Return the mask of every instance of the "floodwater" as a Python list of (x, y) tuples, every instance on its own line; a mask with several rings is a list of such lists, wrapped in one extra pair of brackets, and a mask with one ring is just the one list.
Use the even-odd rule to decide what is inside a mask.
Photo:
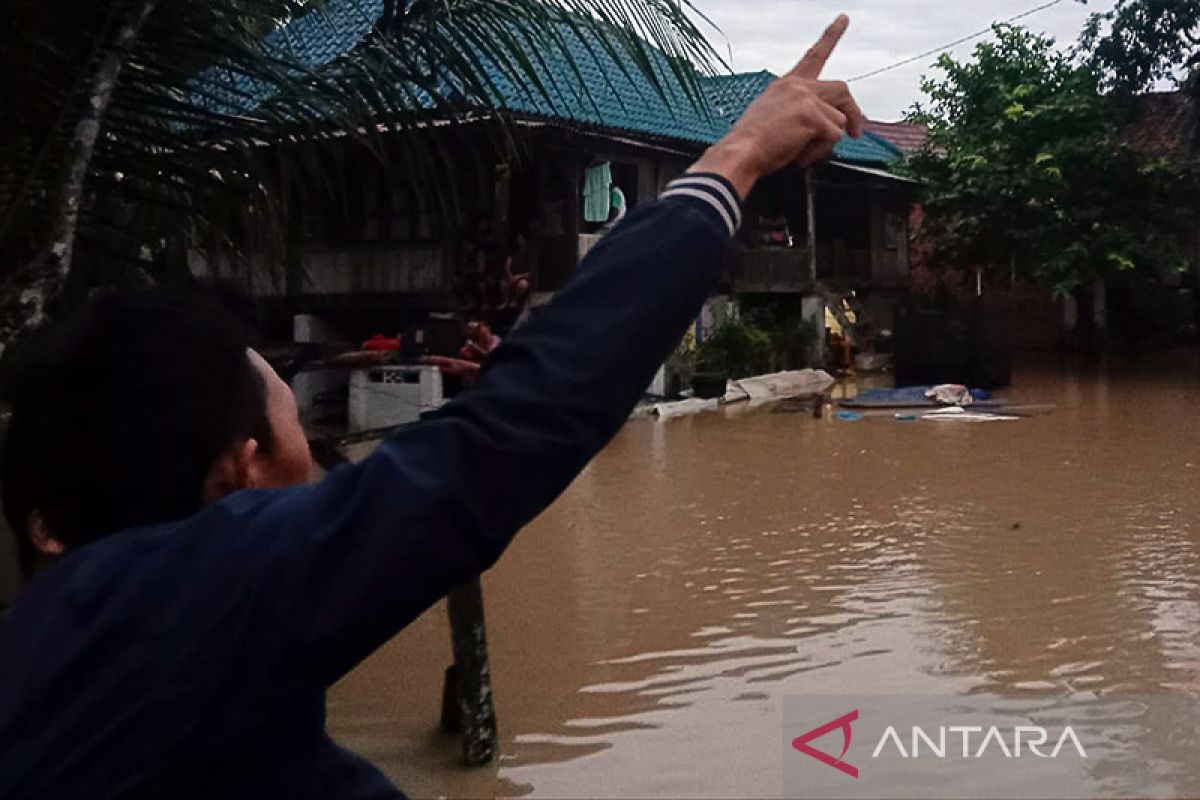
[(337, 685), (329, 694), (329, 728), (337, 739), (376, 762), (405, 790), (417, 796), (778, 796), (781, 790), (782, 699), (789, 695), (858, 694), (1049, 696), (1065, 698), (1110, 694), (1200, 694), (1200, 429), (1198, 364), (1185, 358), (1119, 367), (1075, 367), (1051, 361), (1020, 368), (1007, 398), (1058, 404), (1053, 414), (985, 424), (813, 419), (808, 413), (717, 413), (662, 422), (633, 421), (551, 509), (526, 530), (484, 582), (501, 748), (499, 764), (474, 771), (458, 767), (458, 740), (436, 733), (443, 671), (451, 658), (444, 606), (432, 610)]

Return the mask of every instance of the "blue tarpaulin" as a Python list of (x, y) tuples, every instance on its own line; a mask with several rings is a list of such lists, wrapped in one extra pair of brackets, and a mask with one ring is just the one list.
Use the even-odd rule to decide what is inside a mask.
[[(911, 386), (909, 387), (887, 388), (888, 387), (866, 389), (862, 390), (853, 398), (841, 401), (840, 405), (847, 408), (908, 408), (937, 407), (942, 405), (924, 395), (932, 387), (926, 386)], [(970, 391), (976, 401), (990, 400), (991, 394), (983, 390), (974, 389)]]

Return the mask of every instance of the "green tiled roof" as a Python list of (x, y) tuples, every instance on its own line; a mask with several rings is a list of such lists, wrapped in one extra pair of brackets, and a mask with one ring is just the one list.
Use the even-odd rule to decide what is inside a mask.
[[(484, 63), (499, 95), (491, 99), (516, 115), (707, 146), (721, 138), (749, 104), (776, 77), (767, 71), (717, 76), (696, 76), (708, 108), (698, 108), (674, 73), (665, 54), (653, 49), (654, 69), (663, 89), (659, 91), (618, 45), (612, 51), (598, 40), (584, 41), (575, 30), (564, 25), (563, 38), (571, 50), (570, 59), (558, 50), (530, 60), (547, 91), (509, 80), (497, 65)], [(308, 14), (268, 36), (268, 47), (283, 47), (312, 66), (324, 65), (357, 46), (369, 31), (372, 21), (363, 18), (383, 5), (377, 0), (331, 0), (323, 11)], [(858, 141), (844, 136), (833, 154), (836, 160), (884, 168), (901, 154), (883, 138), (867, 133)], [(588, 92), (580, 90), (580, 77)], [(250, 110), (243, 102), (241, 110)], [(244, 91), (253, 87), (238, 86)]]
[[(357, 47), (374, 28), (384, 9), (384, 0), (330, 0), (327, 8), (317, 8), (294, 19), (266, 35), (262, 47), (268, 53), (310, 68), (326, 66)], [(233, 72), (220, 66), (208, 68), (195, 83), (203, 85), (205, 91), (194, 94), (189, 101), (227, 114), (248, 113), (270, 97), (270, 87), (243, 74)]]
[(902, 151), (886, 139), (867, 130), (858, 140), (845, 136), (839, 141), (833, 158), (843, 161), (860, 164), (869, 164), (881, 166), (887, 166), (902, 156)]
[(732, 124), (742, 113), (750, 102), (755, 98), (777, 77), (766, 70), (758, 72), (704, 77), (700, 79), (712, 110), (728, 124)]
[[(492, 99), (518, 114), (700, 144), (711, 144), (725, 135), (731, 125), (776, 76), (767, 71), (715, 76), (696, 76), (708, 109), (699, 109), (690, 99), (663, 54), (658, 53), (654, 66), (664, 90), (661, 94), (623, 52), (614, 53), (597, 41), (585, 42), (573, 31), (564, 31), (564, 40), (571, 45), (571, 59), (558, 52), (543, 55), (544, 63), (537, 66), (537, 73), (547, 88), (545, 94), (532, 87), (514, 85), (497, 70), (491, 72), (501, 96)], [(884, 168), (901, 155), (897, 149), (882, 138), (870, 133), (857, 140), (845, 136), (834, 152), (837, 160)], [(581, 93), (570, 61), (574, 61), (589, 92)]]
[[(776, 76), (767, 71), (712, 77), (704, 77), (700, 79), (711, 108), (725, 123), (727, 129)], [(835, 148), (834, 158), (841, 161), (879, 167), (886, 167), (902, 155), (901, 151), (884, 138), (866, 131), (858, 140), (845, 135)]]
[(540, 59), (530, 59), (538, 76), (546, 89), (544, 93), (534, 86), (509, 80), (499, 68), (489, 65), (489, 77), (495, 82), (498, 92), (493, 101), (520, 115), (701, 144), (713, 143), (728, 130), (728, 123), (718, 115), (698, 108), (673, 73), (665, 56), (655, 51), (654, 69), (662, 84), (661, 94), (623, 51), (613, 52), (597, 39), (585, 41), (574, 31), (564, 26), (563, 39), (570, 48), (570, 58), (559, 50), (540, 54)]

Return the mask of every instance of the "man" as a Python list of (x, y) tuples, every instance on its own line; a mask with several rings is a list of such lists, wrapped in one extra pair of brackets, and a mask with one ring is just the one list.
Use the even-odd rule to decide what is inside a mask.
[[(397, 797), (399, 793), (368, 763), (336, 747), (324, 732), (324, 690), (450, 590), (491, 566), (520, 529), (556, 498), (620, 427), (656, 369), (674, 347), (718, 277), (723, 247), (740, 222), (740, 203), (759, 177), (797, 161), (808, 164), (827, 156), (845, 129), (858, 136), (864, 120), (844, 83), (818, 81), (819, 71), (849, 22), (842, 16), (793, 71), (768, 88), (731, 131), (655, 201), (634, 211), (597, 246), (552, 304), (493, 352), (470, 394), (381, 446), (365, 461), (306, 484), (312, 466), (289, 389), (232, 326), (217, 326), (206, 305), (173, 306), (154, 295), (109, 298), (49, 335), (18, 388), (3, 467), (6, 513), (20, 536), (26, 560), (51, 562), (19, 596), (0, 635), (0, 798), (113, 797)], [(518, 489), (496, 477), (520, 475)]]

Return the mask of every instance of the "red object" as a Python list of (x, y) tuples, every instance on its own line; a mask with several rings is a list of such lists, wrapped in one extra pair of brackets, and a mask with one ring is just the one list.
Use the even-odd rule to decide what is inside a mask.
[(401, 349), (401, 337), (398, 336), (393, 338), (386, 337), (380, 334), (376, 334), (362, 344), (362, 349), (368, 351), (397, 351)]
[(928, 130), (926, 126), (918, 124), (903, 122), (885, 122), (873, 120), (868, 120), (864, 126), (865, 130), (885, 139), (905, 154), (916, 152), (922, 149), (928, 140)]

